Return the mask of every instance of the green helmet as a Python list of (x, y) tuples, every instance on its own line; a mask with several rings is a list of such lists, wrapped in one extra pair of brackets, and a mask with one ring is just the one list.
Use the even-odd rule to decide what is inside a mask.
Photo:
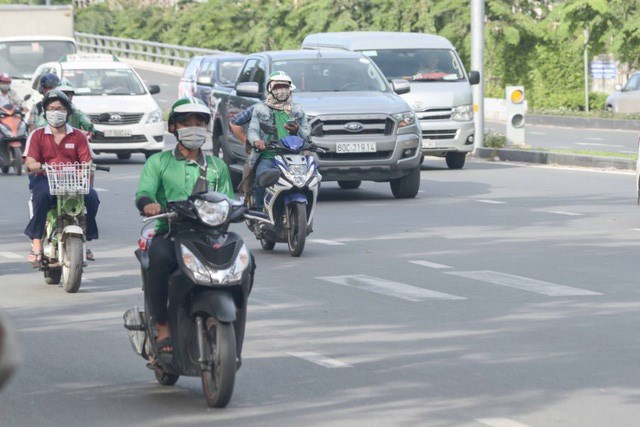
[(171, 107), (168, 119), (168, 125), (175, 124), (177, 116), (191, 114), (199, 114), (204, 116), (206, 124), (208, 125), (211, 119), (211, 110), (199, 99), (191, 97), (185, 97), (176, 101)]
[(272, 85), (277, 83), (282, 84), (286, 84), (290, 86), (291, 90), (295, 90), (295, 85), (294, 85), (290, 76), (286, 72), (282, 71), (273, 71), (269, 76), (267, 82), (267, 90), (270, 91), (272, 87)]

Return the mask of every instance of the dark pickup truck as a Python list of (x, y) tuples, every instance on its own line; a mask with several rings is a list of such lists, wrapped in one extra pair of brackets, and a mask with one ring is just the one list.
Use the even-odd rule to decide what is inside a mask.
[(328, 152), (319, 154), (319, 168), (323, 181), (337, 181), (342, 189), (357, 189), (363, 180), (389, 183), (396, 198), (414, 198), (420, 188), (421, 134), (419, 124), (410, 106), (398, 95), (410, 91), (406, 80), (393, 80), (390, 85), (373, 61), (360, 53), (335, 50), (296, 50), (257, 53), (247, 56), (234, 87), (217, 89), (212, 92), (211, 106), (214, 111), (214, 150), (218, 151), (229, 167), (236, 183), (239, 179), (246, 156), (244, 142), (237, 139), (230, 130), (229, 122), (236, 114), (266, 97), (266, 78), (273, 71), (285, 71), (291, 76), (295, 85), (294, 102), (300, 103), (307, 115), (313, 142), (329, 148)]

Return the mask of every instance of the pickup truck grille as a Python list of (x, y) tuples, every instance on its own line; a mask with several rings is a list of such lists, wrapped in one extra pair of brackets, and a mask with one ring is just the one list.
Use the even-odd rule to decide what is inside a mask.
[(457, 130), (453, 129), (451, 130), (423, 130), (422, 133), (423, 138), (436, 140), (447, 139), (454, 139), (456, 136)]
[(446, 109), (430, 109), (423, 111), (417, 112), (416, 114), (419, 120), (449, 120), (451, 117), (451, 107)]
[(107, 120), (101, 121), (99, 119), (100, 115), (96, 114), (92, 115), (89, 115), (90, 119), (94, 124), (111, 125), (118, 125), (135, 124), (139, 123), (143, 116), (143, 114), (141, 113), (130, 114), (126, 113), (109, 113), (111, 117)]
[[(352, 119), (339, 117), (320, 117), (313, 120), (310, 125), (312, 135), (319, 137), (327, 136), (368, 135), (378, 135), (383, 136), (392, 134), (395, 125), (394, 121), (390, 118), (382, 116), (367, 118), (354, 118)], [(354, 129), (350, 130), (348, 125), (353, 125)]]
[(123, 143), (121, 144), (132, 143), (138, 143), (147, 142), (147, 139), (145, 135), (133, 135), (129, 137), (115, 137), (93, 138), (91, 143), (101, 143), (99, 144), (108, 143), (112, 143), (116, 144)]

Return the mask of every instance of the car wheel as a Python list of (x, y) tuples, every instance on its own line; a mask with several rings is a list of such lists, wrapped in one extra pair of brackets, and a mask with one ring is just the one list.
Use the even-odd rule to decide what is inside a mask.
[(462, 169), (465, 163), (466, 157), (466, 152), (448, 152), (446, 155), (446, 163), (449, 169)]

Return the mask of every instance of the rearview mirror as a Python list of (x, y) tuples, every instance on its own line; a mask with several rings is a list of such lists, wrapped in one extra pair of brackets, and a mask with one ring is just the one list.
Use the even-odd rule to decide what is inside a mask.
[(280, 171), (275, 169), (271, 169), (264, 172), (257, 178), (257, 184), (259, 188), (266, 188), (271, 186), (275, 184), (279, 180), (280, 176)]
[(197, 83), (199, 85), (208, 86), (212, 86), (212, 78), (209, 76), (200, 76), (199, 78), (198, 76)]
[(390, 82), (395, 93), (399, 95), (405, 94), (410, 92), (410, 84), (407, 80), (401, 79), (395, 79)]
[(242, 97), (257, 98), (261, 98), (262, 94), (261, 94), (259, 86), (257, 82), (245, 82), (239, 83), (236, 87), (236, 91), (237, 95)]
[(479, 84), (480, 80), (480, 73), (477, 71), (471, 71), (469, 75), (469, 81), (470, 85), (475, 85)]
[(158, 85), (150, 85), (149, 84), (148, 89), (151, 95), (157, 94), (160, 93), (160, 86)]

